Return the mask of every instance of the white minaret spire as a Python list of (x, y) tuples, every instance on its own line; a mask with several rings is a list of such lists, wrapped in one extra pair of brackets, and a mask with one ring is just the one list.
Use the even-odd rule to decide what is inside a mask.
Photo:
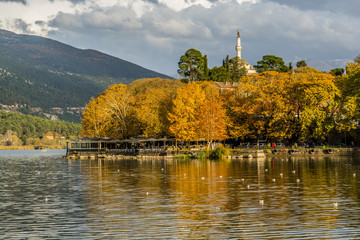
[(236, 56), (240, 58), (241, 60), (241, 51), (242, 47), (241, 46), (240, 33), (238, 28), (237, 33), (237, 41), (235, 49), (236, 49)]

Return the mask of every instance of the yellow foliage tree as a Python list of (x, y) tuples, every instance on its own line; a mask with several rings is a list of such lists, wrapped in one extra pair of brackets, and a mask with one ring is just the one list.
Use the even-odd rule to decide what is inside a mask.
[(112, 86), (106, 90), (103, 96), (104, 100), (104, 112), (106, 116), (106, 121), (105, 121), (107, 136), (111, 138), (127, 138), (137, 133), (137, 128), (135, 119), (134, 102), (134, 98), (126, 85), (121, 84), (117, 84)]
[(336, 116), (337, 129), (341, 131), (345, 131), (347, 132), (357, 128), (359, 126), (360, 110), (360, 60), (360, 54), (354, 61), (347, 64), (346, 69), (346, 76), (338, 79), (337, 85), (341, 90), (342, 94), (339, 105), (339, 112)]
[(210, 143), (215, 140), (223, 140), (227, 138), (226, 127), (227, 127), (226, 118), (226, 112), (223, 106), (222, 98), (219, 93), (219, 89), (212, 83), (206, 82), (201, 83), (193, 82), (178, 90), (174, 103), (173, 111), (169, 113), (170, 129), (171, 132), (178, 140), (193, 141), (201, 139), (205, 139)]
[(200, 136), (206, 139), (209, 146), (214, 140), (221, 141), (225, 139), (228, 138), (227, 131), (227, 118), (226, 111), (223, 107), (224, 101), (223, 103), (223, 98), (220, 94), (219, 90), (214, 84), (207, 82), (203, 82), (202, 86), (205, 92), (206, 98), (200, 107), (199, 114), (198, 119), (199, 117), (199, 122)]
[(167, 114), (169, 109), (171, 105), (171, 100), (165, 92), (161, 89), (149, 89), (143, 94), (137, 96), (136, 107), (136, 116), (138, 120), (143, 133), (146, 137), (155, 136), (163, 136), (168, 134), (169, 122), (167, 118)]
[(337, 107), (336, 99), (341, 94), (335, 83), (335, 77), (331, 74), (319, 72), (302, 73), (298, 73), (291, 76), (288, 94), (289, 103), (293, 106), (293, 111), (289, 112), (288, 115), (291, 119), (292, 124), (291, 126), (294, 132), (293, 136), (296, 139), (306, 140), (311, 138), (320, 139), (324, 139), (327, 135), (335, 126), (335, 115), (338, 108)]
[(297, 142), (299, 139), (320, 138), (324, 138), (329, 131), (335, 127), (334, 118), (336, 110), (336, 99), (339, 94), (339, 91), (335, 84), (335, 79), (332, 75), (320, 72), (314, 69), (307, 67), (303, 67), (296, 72), (288, 73), (268, 72), (247, 76), (242, 78), (239, 87), (227, 97), (228, 105), (228, 113), (232, 120), (233, 124), (231, 130), (232, 136), (242, 138), (249, 137), (253, 138), (263, 134), (265, 138), (290, 139)]
[(83, 125), (82, 135), (88, 137), (97, 137), (126, 138), (133, 134), (136, 130), (136, 126), (134, 122), (133, 98), (128, 90), (127, 86), (122, 84), (118, 84), (109, 87), (106, 91), (99, 95), (96, 99), (92, 99), (85, 109), (83, 113), (82, 123)]
[(177, 80), (163, 79), (156, 78), (154, 79), (140, 79), (133, 82), (130, 86), (131, 91), (135, 97), (135, 109), (136, 115), (142, 134), (147, 137), (154, 136), (166, 136), (170, 134), (169, 129), (170, 123), (168, 119), (168, 114), (171, 110), (173, 103), (173, 99), (175, 98), (177, 89), (184, 84)]
[(105, 133), (104, 128), (105, 130), (104, 117), (104, 113), (102, 110), (104, 105), (103, 104), (103, 99), (100, 95), (98, 98), (91, 98), (90, 102), (85, 106), (85, 110), (82, 113), (83, 116), (81, 121), (82, 123), (83, 128), (80, 134), (80, 135), (88, 137), (106, 137)]
[(257, 138), (260, 134), (264, 134), (268, 137), (277, 137), (282, 138), (287, 136), (286, 130), (282, 124), (283, 117), (287, 108), (284, 96), (284, 87), (287, 81), (287, 74), (271, 71), (259, 74), (249, 75), (242, 78), (239, 87), (232, 92), (227, 93), (226, 95), (228, 110), (228, 114), (232, 121), (232, 126), (230, 129), (230, 134), (234, 137), (246, 138), (245, 137)]
[(172, 107), (172, 101), (176, 94), (176, 89), (184, 84), (177, 80), (163, 79), (156, 78), (154, 79), (140, 79), (133, 82), (129, 87), (123, 84), (119, 84), (111, 86), (105, 91), (99, 95), (96, 99), (92, 98), (83, 112), (82, 124), (83, 124), (82, 136), (89, 137), (105, 137), (121, 139), (143, 134), (147, 137), (154, 136), (164, 136), (169, 134), (169, 128), (168, 113)]
[(206, 96), (199, 83), (193, 82), (180, 89), (177, 92), (177, 96), (174, 100), (174, 106), (172, 111), (169, 115), (170, 127), (170, 131), (177, 139), (187, 141), (192, 141), (200, 139), (199, 115), (200, 109), (204, 103)]

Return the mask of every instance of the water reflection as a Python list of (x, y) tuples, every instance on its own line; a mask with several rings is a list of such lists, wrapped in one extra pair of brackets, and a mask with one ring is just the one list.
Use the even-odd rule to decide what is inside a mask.
[(132, 160), (115, 161), (103, 160), (68, 160), (53, 158), (15, 159), (0, 157), (1, 211), (6, 216), (0, 227), (1, 236), (43, 236), (49, 231), (54, 238), (66, 236), (100, 239), (108, 238), (135, 239), (149, 238), (162, 239), (252, 239), (271, 238), (286, 239), (290, 238), (307, 239), (322, 238), (337, 239), (354, 239), (360, 235), (360, 216), (356, 213), (360, 210), (359, 182), (360, 170), (359, 161), (352, 158), (300, 158), (252, 160), (213, 161), (196, 160), (188, 161), (173, 160), (169, 161), (155, 160), (140, 161)]
[[(350, 233), (338, 231), (343, 228), (350, 229), (356, 234), (360, 233), (355, 226), (359, 226), (359, 217), (351, 213), (359, 209), (359, 193), (357, 177), (352, 175), (360, 170), (358, 163), (347, 159), (310, 159), (282, 159), (219, 161), (113, 161), (87, 161), (82, 169), (87, 177), (87, 199), (91, 208), (93, 228), (105, 225), (99, 222), (98, 215), (102, 215), (101, 222), (105, 221), (106, 230), (120, 233), (124, 237), (143, 237), (155, 235), (166, 236), (163, 232), (150, 232), (155, 229), (167, 229), (169, 234), (176, 238), (209, 238), (252, 237), (257, 238), (267, 232), (267, 236), (304, 237), (303, 232), (308, 230), (308, 237), (312, 238), (321, 232), (323, 236), (334, 238), (339, 234), (342, 238)], [(98, 228), (98, 232), (106, 231)], [(334, 203), (339, 204), (335, 209)], [(89, 196), (99, 196), (95, 198)]]

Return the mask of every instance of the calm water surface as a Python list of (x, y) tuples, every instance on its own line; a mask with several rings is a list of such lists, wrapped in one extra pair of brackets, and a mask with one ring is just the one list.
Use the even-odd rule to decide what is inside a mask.
[(160, 161), (151, 160), (141, 161), (133, 160), (115, 161), (93, 160), (72, 160), (60, 159), (66, 152), (54, 150), (44, 152), (38, 151), (0, 151), (0, 239), (360, 239), (360, 161), (352, 158), (293, 158), (283, 159), (216, 161), (193, 160), (189, 161), (174, 160)]

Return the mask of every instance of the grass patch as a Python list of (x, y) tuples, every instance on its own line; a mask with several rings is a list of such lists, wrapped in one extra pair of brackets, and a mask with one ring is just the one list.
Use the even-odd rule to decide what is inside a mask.
[(192, 156), (187, 154), (178, 154), (174, 156), (175, 159), (180, 160), (188, 160), (192, 158)]

